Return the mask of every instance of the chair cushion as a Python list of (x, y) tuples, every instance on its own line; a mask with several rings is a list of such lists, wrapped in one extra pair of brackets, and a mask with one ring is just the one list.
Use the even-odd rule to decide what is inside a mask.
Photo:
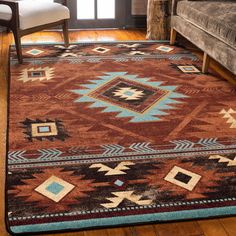
[[(20, 29), (25, 30), (23, 29), (27, 29), (38, 26), (55, 22), (61, 20), (70, 18), (70, 13), (68, 8), (58, 3), (50, 2), (44, 3), (46, 2), (34, 1), (18, 1), (19, 7), (19, 11)], [(0, 19), (9, 20), (11, 19), (12, 14), (10, 8), (7, 6), (1, 5), (0, 12)]]
[(0, 19), (5, 20), (10, 20), (11, 18), (11, 11), (9, 6), (4, 5), (0, 5)]
[(202, 29), (217, 38), (223, 41), (229, 45), (235, 48), (236, 46), (236, 1), (226, 1), (228, 2), (220, 1), (198, 1), (200, 2), (194, 1), (180, 1), (177, 6), (177, 14), (181, 17)]

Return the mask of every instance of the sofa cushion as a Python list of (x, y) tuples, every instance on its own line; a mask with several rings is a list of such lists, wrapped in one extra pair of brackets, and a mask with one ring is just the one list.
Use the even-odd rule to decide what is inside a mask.
[[(65, 19), (68, 19), (70, 16), (69, 9), (66, 7), (58, 3), (51, 2), (47, 2), (47, 4), (45, 4), (45, 2), (36, 1), (32, 1), (28, 0), (30, 1), (20, 1), (18, 2), (19, 8), (19, 13), (20, 29), (23, 29), (22, 30), (31, 28), (37, 26), (51, 23)], [(8, 6), (0, 5), (0, 19), (9, 20), (11, 19), (12, 13), (9, 7)]]
[(180, 1), (177, 6), (177, 15), (178, 15), (186, 20), (208, 32), (208, 33), (221, 40), (233, 47), (236, 48), (236, 1), (230, 1), (225, 2), (221, 1)]

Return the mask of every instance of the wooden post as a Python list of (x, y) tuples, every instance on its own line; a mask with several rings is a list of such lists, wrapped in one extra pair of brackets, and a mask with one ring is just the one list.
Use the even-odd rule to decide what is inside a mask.
[(170, 45), (174, 45), (176, 40), (177, 32), (174, 28), (171, 28), (170, 37)]
[(202, 73), (207, 73), (208, 71), (210, 60), (210, 58), (206, 52), (204, 52), (203, 58)]
[(148, 0), (147, 20), (147, 39), (155, 39), (157, 40), (168, 39), (169, 35), (169, 0)]

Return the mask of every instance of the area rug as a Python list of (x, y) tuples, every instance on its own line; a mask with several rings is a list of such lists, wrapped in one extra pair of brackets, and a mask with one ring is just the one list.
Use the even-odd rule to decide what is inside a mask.
[(18, 65), (13, 47), (11, 51), (11, 73), (9, 99), (9, 113), (6, 196), (6, 219), (8, 230), (12, 233), (23, 233), (78, 230), (87, 228), (202, 218), (232, 215), (236, 213), (236, 89), (226, 81), (211, 72), (206, 75), (200, 72), (201, 61), (191, 53), (180, 47), (169, 46), (168, 42), (137, 42), (83, 43), (73, 44), (66, 48), (62, 45), (27, 45), (23, 47), (24, 65)]

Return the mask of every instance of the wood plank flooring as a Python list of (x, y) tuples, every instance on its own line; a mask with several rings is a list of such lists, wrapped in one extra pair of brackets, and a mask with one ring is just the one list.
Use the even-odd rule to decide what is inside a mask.
[[(236, 217), (230, 217), (228, 218), (220, 218), (216, 219), (169, 223), (153, 224), (138, 226), (123, 227), (75, 232), (56, 234), (49, 234), (53, 236), (59, 235), (64, 236), (236, 236)], [(9, 235), (5, 229), (4, 216), (4, 192), (5, 170), (5, 157), (6, 123), (7, 97), (7, 84), (8, 62), (8, 49), (9, 45), (12, 41), (12, 34), (0, 33), (0, 202), (0, 236), (4, 236)], [(145, 31), (135, 30), (103, 30), (89, 31), (74, 31), (70, 32), (70, 42), (81, 41), (104, 41), (127, 40), (145, 40)], [(41, 32), (24, 37), (22, 41), (26, 43), (53, 42), (62, 42), (62, 36), (60, 32)], [(211, 67), (224, 78), (235, 84), (234, 80), (235, 76), (226, 70), (216, 62), (211, 61)], [(202, 53), (186, 41), (188, 48), (198, 55), (201, 59)], [(39, 234), (43, 236), (47, 234)]]

